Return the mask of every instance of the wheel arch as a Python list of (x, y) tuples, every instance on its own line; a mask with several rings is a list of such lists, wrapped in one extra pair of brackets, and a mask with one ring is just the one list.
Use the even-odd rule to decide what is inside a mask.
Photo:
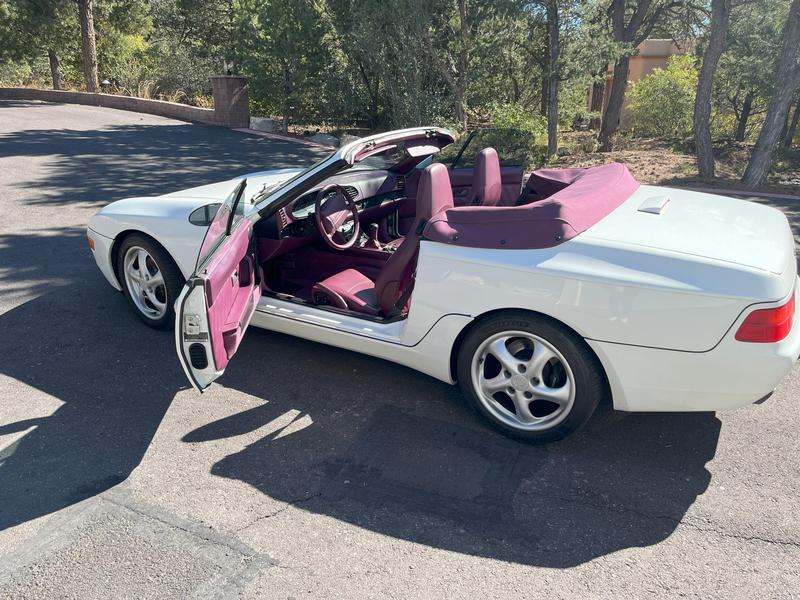
[(115, 238), (110, 250), (110, 260), (112, 265), (112, 269), (119, 285), (123, 285), (121, 274), (119, 271), (119, 250), (125, 240), (134, 235), (137, 235), (145, 238), (162, 250), (173, 262), (180, 274), (180, 268), (177, 262), (170, 252), (157, 240), (151, 235), (141, 230), (135, 229), (127, 229), (119, 233)]
[(606, 367), (602, 360), (591, 346), (587, 343), (582, 335), (572, 327), (560, 320), (541, 312), (528, 309), (514, 308), (502, 308), (487, 311), (478, 315), (463, 328), (456, 337), (450, 352), (450, 373), (453, 380), (457, 382), (457, 367), (458, 357), (462, 344), (471, 331), (486, 319), (505, 313), (520, 313), (545, 319), (568, 331), (581, 341), (593, 356), (604, 380), (605, 388), (604, 397), (613, 402), (613, 395)]

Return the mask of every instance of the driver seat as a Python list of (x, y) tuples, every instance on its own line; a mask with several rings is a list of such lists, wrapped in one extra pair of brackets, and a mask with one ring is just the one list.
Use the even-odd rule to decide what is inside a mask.
[(422, 230), (429, 219), (440, 212), (453, 207), (453, 199), (448, 170), (443, 164), (433, 163), (424, 170), (420, 178), (416, 200), (416, 214), (414, 223), (404, 242), (388, 259), (374, 282), (356, 269), (346, 269), (314, 285), (312, 289), (312, 298), (316, 304), (327, 305), (375, 316), (380, 315), (388, 316), (407, 311), (408, 299), (402, 305), (398, 306), (406, 291), (413, 282)]

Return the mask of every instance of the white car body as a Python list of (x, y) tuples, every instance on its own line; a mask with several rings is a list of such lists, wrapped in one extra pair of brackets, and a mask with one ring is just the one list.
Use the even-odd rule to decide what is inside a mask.
[[(420, 246), (411, 309), (406, 319), (380, 323), (266, 296), (260, 299), (251, 320), (252, 325), (394, 361), (449, 383), (455, 383), (453, 357), (463, 333), (475, 320), (498, 310), (519, 309), (545, 314), (582, 336), (602, 364), (616, 409), (628, 411), (714, 411), (740, 407), (766, 397), (792, 367), (800, 353), (800, 326), (796, 318), (788, 336), (776, 343), (744, 343), (734, 339), (739, 326), (752, 310), (782, 305), (798, 292), (794, 242), (788, 221), (781, 212), (763, 205), (709, 194), (643, 185), (618, 208), (575, 238), (549, 248), (520, 250), (471, 248), (423, 240)], [(93, 217), (88, 228), (98, 266), (114, 288), (121, 289), (113, 263), (113, 241), (126, 231), (138, 230), (156, 239), (169, 252), (187, 279), (193, 272), (205, 229), (188, 223), (188, 215), (200, 205), (221, 201), (234, 184), (235, 180), (153, 198), (131, 199), (110, 204)], [(297, 169), (249, 175), (247, 193), (296, 174)], [(328, 161), (345, 158), (358, 141), (337, 151)], [(247, 213), (270, 205), (272, 195)], [(643, 206), (661, 206), (661, 211), (642, 211)]]

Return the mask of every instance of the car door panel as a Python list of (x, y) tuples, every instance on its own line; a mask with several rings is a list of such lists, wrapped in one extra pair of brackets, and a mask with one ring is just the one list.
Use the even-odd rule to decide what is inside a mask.
[[(519, 196), (522, 188), (523, 172), (523, 166), (501, 166), (501, 180), (502, 188), (501, 205), (512, 206)], [(456, 168), (449, 171), (455, 206), (462, 206), (470, 203), (473, 197), (472, 190), (472, 180), (474, 172), (474, 168)]]
[(463, 206), (469, 204), (472, 198), (472, 184), (474, 168), (457, 168), (455, 169), (449, 169), (450, 180), (453, 193), (454, 206)]
[(245, 219), (221, 244), (204, 267), (190, 279), (177, 303), (176, 326), (176, 343), (184, 369), (193, 385), (202, 391), (214, 380), (222, 374), (238, 348), (261, 295), (260, 279), (252, 241), (252, 223)]

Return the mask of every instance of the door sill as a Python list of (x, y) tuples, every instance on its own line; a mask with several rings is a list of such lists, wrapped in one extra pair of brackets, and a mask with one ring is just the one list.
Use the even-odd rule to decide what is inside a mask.
[(407, 316), (401, 316), (390, 320), (355, 313), (327, 306), (314, 305), (299, 298), (285, 294), (280, 295), (264, 293), (259, 301), (256, 311), (263, 314), (292, 320), (345, 333), (362, 336), (391, 343), (400, 344), (407, 320)]

